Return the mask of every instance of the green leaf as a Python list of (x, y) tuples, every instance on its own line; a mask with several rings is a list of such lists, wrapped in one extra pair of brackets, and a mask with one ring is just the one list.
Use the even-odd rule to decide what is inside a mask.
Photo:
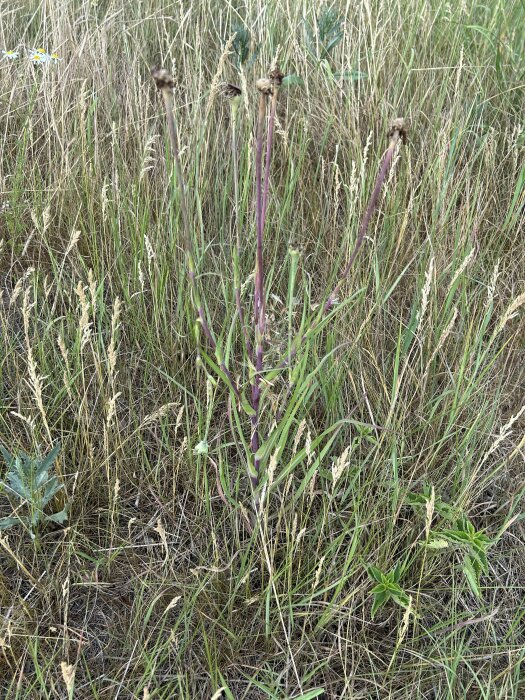
[(193, 451), (195, 455), (207, 455), (208, 453), (208, 444), (205, 438), (196, 445)]
[(28, 524), (28, 519), (24, 516), (19, 517), (8, 517), (0, 519), (0, 530), (4, 530), (17, 525), (24, 524)]
[(333, 78), (337, 81), (341, 80), (346, 81), (356, 81), (364, 79), (369, 76), (365, 73), (360, 71), (354, 70), (349, 71), (337, 71), (333, 73)]
[(251, 405), (248, 400), (246, 396), (244, 390), (241, 394), (240, 401), (241, 399), (241, 405), (246, 414), (250, 417), (255, 416), (256, 412)]
[(446, 539), (442, 538), (434, 538), (427, 543), (423, 542), (419, 543), (424, 546), (430, 549), (437, 550), (448, 548), (449, 543)]
[(48, 454), (43, 460), (37, 462), (37, 474), (47, 473), (54, 462), (60, 450), (60, 444), (57, 444)]
[(442, 533), (442, 537), (451, 541), (456, 542), (462, 544), (468, 544), (470, 540), (469, 535), (465, 532), (460, 530), (454, 531), (447, 531)]
[(467, 556), (464, 563), (463, 567), (463, 571), (467, 580), (472, 591), (476, 597), (481, 598), (481, 592), (479, 582), (479, 577), (472, 562), (471, 558)]
[(396, 584), (400, 582), (399, 581), (401, 577), (402, 569), (401, 562), (398, 562), (395, 567), (393, 571), (393, 580)]
[(409, 603), (409, 598), (407, 594), (403, 590), (399, 588), (399, 590), (395, 591), (391, 589), (389, 590), (390, 595), (399, 605), (403, 607), (407, 607)]
[(7, 490), (13, 493), (23, 500), (30, 500), (31, 494), (22, 480), (16, 473), (10, 472), (7, 477), (9, 483), (4, 483)]
[(303, 79), (299, 76), (295, 74), (289, 74), (284, 77), (282, 81), (282, 87), (290, 87), (297, 86), (304, 87), (305, 84)]
[(293, 700), (312, 700), (318, 697), (325, 692), (325, 688), (316, 688), (305, 693), (299, 696), (294, 696)]
[(372, 607), (371, 614), (372, 619), (373, 619), (377, 610), (385, 604), (388, 600), (390, 596), (389, 592), (385, 591), (374, 594), (374, 599)]
[(67, 507), (61, 511), (48, 516), (46, 516), (46, 521), (47, 520), (60, 524), (62, 524), (67, 521), (68, 517), (67, 511)]
[(0, 452), (2, 455), (7, 465), (9, 469), (10, 468), (15, 459), (13, 455), (11, 455), (0, 443)]
[(413, 492), (409, 492), (405, 498), (405, 502), (410, 506), (414, 507), (415, 506), (420, 506), (425, 505), (428, 501), (428, 497), (423, 494)]
[(372, 578), (376, 581), (381, 584), (383, 583), (383, 575), (381, 571), (376, 567), (372, 565), (368, 565), (367, 569), (370, 576)]

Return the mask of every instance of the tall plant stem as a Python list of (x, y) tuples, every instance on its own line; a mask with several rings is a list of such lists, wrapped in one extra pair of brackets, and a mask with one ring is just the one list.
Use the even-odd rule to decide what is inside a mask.
[(256, 261), (254, 299), (255, 353), (255, 371), (252, 382), (252, 402), (253, 414), (251, 418), (252, 430), (250, 446), (254, 461), (250, 475), (253, 488), (257, 488), (259, 481), (260, 462), (256, 455), (259, 448), (260, 386), (261, 378), (260, 374), (263, 368), (264, 316), (264, 276), (263, 253), (263, 231), (264, 227), (263, 210), (262, 165), (264, 130), (266, 115), (266, 94), (260, 91), (256, 135), (256, 165), (255, 169), (256, 187)]
[(233, 254), (234, 280), (234, 291), (236, 307), (248, 356), (253, 362), (253, 352), (245, 320), (241, 296), (241, 276), (240, 269), (241, 247), (241, 228), (240, 209), (239, 186), (238, 150), (237, 135), (237, 117), (238, 103), (232, 103), (231, 113), (232, 117), (231, 144), (233, 168), (233, 178), (235, 213), (236, 243)]
[(193, 252), (192, 239), (187, 206), (186, 191), (179, 153), (178, 132), (174, 111), (173, 89), (174, 83), (173, 79), (165, 69), (153, 69), (152, 76), (162, 94), (165, 107), (169, 136), (174, 162), (182, 221), (182, 244), (185, 252), (188, 276), (190, 282), (192, 301), (197, 313), (198, 318), (204, 334), (212, 349), (216, 353), (220, 368), (227, 378), (237, 397), (241, 394), (233, 377), (225, 365), (211, 329), (206, 317), (206, 313), (200, 297), (196, 279), (195, 258)]
[(367, 233), (371, 219), (376, 209), (379, 196), (383, 185), (389, 173), (396, 147), (400, 141), (406, 142), (406, 131), (403, 119), (396, 119), (392, 124), (388, 134), (390, 140), (382, 161), (377, 177), (364, 214), (359, 227), (358, 234), (353, 250), (334, 288), (323, 305), (317, 317), (313, 319), (306, 331), (296, 338), (292, 348), (287, 357), (282, 360), (275, 371), (267, 376), (269, 380), (273, 379), (280, 369), (285, 368), (294, 358), (302, 345), (317, 327), (322, 320), (335, 304), (338, 294), (342, 286), (347, 279)]
[(264, 181), (262, 205), (262, 211), (263, 227), (266, 218), (266, 214), (269, 194), (269, 179), (271, 158), (273, 141), (278, 91), (278, 85), (273, 88), (271, 103), (269, 124), (268, 125), (267, 145), (266, 152)]
[(327, 313), (334, 304), (341, 287), (347, 279), (354, 262), (364, 241), (371, 220), (377, 205), (380, 192), (388, 174), (392, 163), (394, 153), (397, 145), (400, 140), (405, 140), (406, 134), (404, 123), (402, 119), (396, 119), (392, 125), (389, 134), (390, 139), (388, 147), (383, 158), (379, 172), (364, 215), (361, 221), (356, 241), (353, 250), (341, 275), (336, 285), (324, 305), (323, 312)]

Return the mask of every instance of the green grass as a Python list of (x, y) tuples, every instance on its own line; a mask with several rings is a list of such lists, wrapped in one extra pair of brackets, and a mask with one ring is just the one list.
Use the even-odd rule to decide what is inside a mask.
[[(245, 4), (118, 0), (10, 3), (0, 0), (0, 49), (21, 49), (18, 61), (0, 60), (0, 442), (9, 452), (42, 455), (61, 442), (56, 472), (62, 486), (51, 513), (68, 505), (68, 523), (43, 525), (35, 540), (21, 526), (0, 532), (0, 688), (5, 699), (68, 698), (61, 662), (75, 669), (70, 698), (171, 699), (217, 698), (516, 699), (525, 697), (523, 474), (525, 443), (525, 247), (525, 6), (522, 0), (447, 3), (419, 0), (330, 3), (332, 21), (311, 3), (246, 0)], [(235, 312), (232, 255), (239, 220), (242, 227), (241, 283), (249, 313), (255, 256), (254, 165), (255, 80), (266, 74), (278, 50), (282, 69), (303, 79), (280, 93), (265, 244), (268, 299), (267, 367), (280, 356), (311, 306), (325, 299), (352, 249), (381, 158), (391, 117), (404, 116), (410, 128), (333, 318), (295, 359), (290, 404), (288, 371), (278, 373), (265, 388), (261, 428), (270, 445), (263, 508), (256, 525), (241, 433), (249, 441), (249, 420), (233, 404), (225, 383), (206, 365), (197, 367), (193, 309), (184, 261), (179, 203), (162, 104), (149, 75), (151, 65), (162, 64), (176, 76), (175, 98), (200, 292), (230, 370), (244, 388), (249, 374)], [(450, 542), (441, 550), (423, 546), (455, 528), (444, 503), (492, 540), (477, 596), (464, 573), (465, 551)], [(224, 80), (247, 87), (237, 116), (239, 219), (235, 216), (230, 106), (213, 86)], [(391, 598), (372, 616), (372, 567), (387, 575), (398, 565), (411, 613)], [(32, 67), (22, 49), (36, 46), (59, 52), (58, 64)], [(247, 51), (224, 55), (224, 46), (241, 24), (251, 33)], [(292, 295), (289, 290), (291, 241), (301, 251)], [(436, 499), (417, 508), (406, 503), (428, 485)], [(0, 492), (0, 518), (11, 517), (17, 504)]]

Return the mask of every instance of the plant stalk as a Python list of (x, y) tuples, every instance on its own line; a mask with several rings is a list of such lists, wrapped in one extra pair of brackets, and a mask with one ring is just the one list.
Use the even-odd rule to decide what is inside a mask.
[(175, 165), (175, 169), (183, 227), (182, 241), (185, 254), (193, 304), (197, 312), (198, 319), (204, 334), (216, 356), (220, 367), (230, 383), (237, 397), (241, 395), (232, 375), (225, 365), (211, 329), (206, 317), (205, 309), (201, 301), (196, 279), (195, 259), (193, 254), (192, 241), (186, 198), (186, 191), (179, 153), (178, 132), (175, 118), (173, 94), (174, 81), (170, 74), (164, 69), (158, 68), (152, 70), (152, 76), (159, 90), (161, 91), (165, 107), (171, 147)]

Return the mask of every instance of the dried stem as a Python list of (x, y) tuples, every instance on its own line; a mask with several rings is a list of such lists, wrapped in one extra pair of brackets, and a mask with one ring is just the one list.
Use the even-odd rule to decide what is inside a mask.
[(342, 273), (335, 287), (329, 296), (324, 306), (324, 313), (328, 312), (335, 302), (338, 294), (342, 285), (348, 277), (349, 273), (354, 262), (363, 243), (373, 214), (376, 208), (379, 195), (382, 187), (389, 172), (396, 146), (400, 140), (406, 141), (406, 131), (403, 119), (396, 119), (393, 123), (389, 131), (390, 141), (386, 152), (364, 215), (360, 225), (357, 239), (354, 248)]
[[(261, 379), (264, 366), (264, 343), (266, 327), (263, 248), (263, 239), (269, 195), (269, 184), (271, 157), (272, 152), (277, 98), (283, 75), (277, 67), (270, 74), (270, 78), (259, 80), (256, 84), (260, 94), (256, 138), (256, 265), (254, 302), (255, 320), (255, 373), (252, 385), (252, 407), (254, 411), (252, 418), (252, 432), (250, 445), (254, 459), (253, 470), (251, 478), (254, 491), (258, 487), (260, 476), (260, 461), (256, 455), (259, 448), (259, 438)], [(266, 116), (267, 95), (272, 96), (267, 135), (264, 180), (263, 186), (262, 171), (263, 139)], [(258, 505), (258, 495), (255, 493), (255, 504)]]
[(371, 220), (376, 208), (380, 192), (391, 167), (395, 149), (400, 140), (404, 143), (406, 142), (406, 127), (403, 119), (397, 118), (392, 124), (388, 133), (389, 139), (389, 144), (382, 161), (380, 169), (364, 215), (361, 221), (356, 242), (347, 263), (334, 288), (329, 295), (318, 316), (310, 325), (302, 336), (298, 337), (287, 357), (278, 366), (278, 370), (286, 367), (296, 355), (305, 340), (319, 324), (324, 316), (329, 312), (335, 303), (342, 285), (347, 279), (353, 264), (364, 241)]
[(216, 354), (220, 367), (230, 382), (235, 394), (239, 397), (239, 390), (231, 374), (225, 365), (218, 351), (217, 344), (207, 319), (204, 307), (201, 301), (196, 281), (195, 259), (193, 254), (192, 239), (188, 215), (185, 186), (179, 153), (178, 133), (174, 110), (173, 90), (174, 80), (166, 70), (161, 68), (152, 69), (152, 76), (159, 90), (161, 91), (165, 106), (170, 141), (175, 165), (175, 169), (183, 227), (182, 241), (185, 253), (191, 289), (192, 300), (197, 312), (198, 318), (204, 334), (212, 349)]

